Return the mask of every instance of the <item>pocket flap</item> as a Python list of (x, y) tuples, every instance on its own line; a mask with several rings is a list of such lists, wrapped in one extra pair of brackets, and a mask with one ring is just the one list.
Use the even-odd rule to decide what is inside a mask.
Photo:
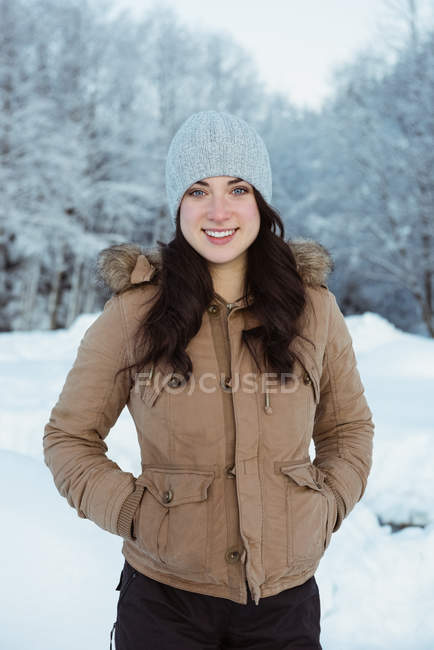
[(166, 469), (162, 468), (146, 468), (137, 480), (148, 489), (151, 494), (164, 506), (169, 508), (175, 506), (186, 503), (190, 503), (203, 501), (207, 499), (207, 491), (214, 478), (214, 472), (210, 471)]
[(170, 367), (166, 364), (159, 363), (156, 367), (152, 365), (148, 368), (136, 374), (134, 384), (131, 390), (138, 394), (147, 407), (151, 408), (154, 404), (158, 397), (164, 389), (166, 384), (170, 379)]
[(318, 404), (320, 400), (320, 374), (316, 363), (311, 353), (307, 351), (305, 343), (297, 336), (292, 343), (292, 349), (296, 357), (311, 381), (312, 385), (315, 403)]
[(293, 480), (298, 486), (305, 486), (318, 491), (323, 491), (324, 475), (316, 470), (315, 466), (305, 463), (298, 465), (281, 466), (281, 472)]

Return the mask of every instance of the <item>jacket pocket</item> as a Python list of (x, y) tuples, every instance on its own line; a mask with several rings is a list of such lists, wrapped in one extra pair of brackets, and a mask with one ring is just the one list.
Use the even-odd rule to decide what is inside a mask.
[(312, 400), (315, 406), (319, 404), (320, 400), (320, 373), (317, 365), (311, 353), (308, 351), (307, 346), (298, 336), (293, 342), (293, 347), (292, 351), (296, 357), (296, 365), (299, 364), (301, 371), (301, 379), (305, 385), (311, 388), (312, 394)]
[(214, 472), (189, 469), (154, 467), (147, 467), (137, 480), (146, 488), (142, 499), (133, 519), (134, 535), (138, 544), (153, 561), (180, 572), (191, 573), (200, 573), (207, 570), (209, 537), (208, 532), (208, 490), (214, 478)]
[(324, 548), (325, 551), (330, 542), (335, 525), (337, 521), (338, 510), (337, 509), (337, 503), (336, 498), (331, 488), (328, 484), (324, 482), (323, 488), (326, 493), (327, 499), (327, 523), (326, 538)]
[(330, 515), (331, 507), (329, 490), (324, 483), (324, 475), (310, 462), (293, 463), (281, 466), (280, 470), (287, 478), (287, 530), (288, 540), (287, 549), (289, 566), (300, 563), (315, 563), (323, 554), (330, 540), (332, 523)]
[(313, 430), (318, 407), (320, 403), (320, 380), (321, 376), (316, 362), (312, 354), (307, 351), (307, 344), (302, 345), (297, 341), (292, 351), (295, 356), (293, 371), (294, 379), (294, 394), (292, 399), (288, 399), (287, 409), (290, 411), (294, 408), (295, 414), (290, 415), (292, 424), (298, 435), (302, 435), (310, 441)]
[(136, 374), (133, 386), (130, 393), (134, 393), (139, 396), (145, 405), (149, 408), (153, 407), (155, 403), (163, 391), (165, 382), (160, 367), (156, 368), (153, 364)]

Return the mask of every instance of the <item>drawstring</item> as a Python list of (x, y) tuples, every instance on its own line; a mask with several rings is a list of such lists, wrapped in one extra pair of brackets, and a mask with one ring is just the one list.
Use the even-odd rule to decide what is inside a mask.
[(149, 385), (152, 383), (152, 379), (154, 370), (154, 363), (153, 363), (150, 370), (149, 374), (144, 383), (146, 384), (144, 385)]
[(265, 403), (264, 410), (267, 415), (271, 415), (272, 413), (272, 408), (270, 404), (270, 396), (268, 391), (268, 387), (266, 387), (265, 392)]

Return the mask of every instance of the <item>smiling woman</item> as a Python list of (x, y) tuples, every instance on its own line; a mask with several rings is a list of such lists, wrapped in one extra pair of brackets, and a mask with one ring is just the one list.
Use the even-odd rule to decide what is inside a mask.
[[(371, 465), (373, 424), (357, 369), (348, 328), (326, 281), (332, 262), (326, 250), (316, 242), (285, 240), (283, 222), (271, 205), (271, 174), (267, 148), (257, 132), (237, 116), (207, 110), (190, 116), (175, 134), (167, 155), (166, 184), (169, 208), (176, 227), (173, 239), (148, 252), (133, 244), (115, 245), (101, 252), (98, 267), (114, 294), (81, 342), (77, 357), (44, 431), (44, 455), (59, 490), (80, 515), (123, 538), (124, 567), (117, 587), (120, 591), (114, 630), (117, 650), (136, 650), (143, 647), (184, 650), (254, 648), (261, 650), (276, 648), (320, 650), (320, 600), (314, 573), (333, 536), (364, 492)], [(107, 457), (105, 438), (126, 404), (138, 434), (142, 472), (135, 478)], [(315, 443), (315, 459), (309, 457), (310, 441)]]
[[(180, 228), (186, 240), (208, 263), (215, 290), (230, 303), (237, 298), (242, 290), (244, 276), (247, 265), (247, 250), (259, 234), (260, 216), (252, 186), (241, 179), (224, 176), (218, 176), (197, 182), (186, 191), (180, 203)], [(206, 189), (199, 189), (196, 185), (200, 185)]]

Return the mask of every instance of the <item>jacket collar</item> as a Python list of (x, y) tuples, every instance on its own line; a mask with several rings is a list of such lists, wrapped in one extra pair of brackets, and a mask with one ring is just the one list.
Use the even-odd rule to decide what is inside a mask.
[(222, 304), (227, 307), (230, 306), (231, 310), (232, 311), (238, 308), (245, 307), (249, 306), (253, 301), (253, 295), (251, 294), (239, 298), (235, 301), (231, 303), (227, 303), (225, 299), (219, 294), (216, 291), (214, 294), (214, 300)]
[[(161, 267), (161, 257), (158, 249), (142, 249), (137, 244), (125, 243), (118, 245), (114, 245), (101, 251), (98, 256), (97, 265), (98, 271), (103, 282), (112, 292), (117, 294), (144, 283), (152, 283), (156, 272)], [(333, 269), (333, 261), (329, 252), (318, 242), (306, 239), (294, 239), (287, 242), (295, 257), (297, 268), (306, 286), (317, 287), (326, 285), (328, 275)], [(245, 306), (246, 302), (241, 299), (240, 305)], [(253, 299), (249, 295), (247, 305)], [(235, 301), (234, 306), (240, 301)]]

